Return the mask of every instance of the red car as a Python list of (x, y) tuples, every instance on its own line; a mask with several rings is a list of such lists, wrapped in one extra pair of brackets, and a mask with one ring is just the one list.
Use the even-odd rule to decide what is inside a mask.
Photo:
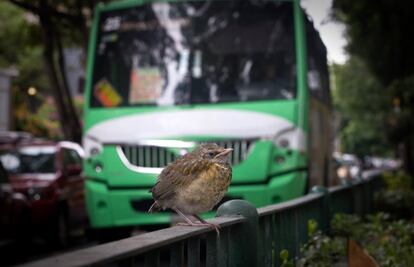
[[(80, 146), (71, 142), (61, 142), (57, 143), (32, 139), (13, 144), (3, 144), (0, 148), (0, 162), (7, 174), (11, 193), (3, 194), (3, 203), (11, 203), (18, 206), (18, 210), (9, 207), (10, 212), (0, 212), (0, 222), (20, 222), (13, 227), (17, 232), (30, 230), (34, 234), (42, 234), (63, 246), (67, 244), (70, 232), (86, 225), (87, 219), (84, 198), (84, 180), (81, 169), (83, 152)], [(16, 225), (24, 229), (15, 229)]]

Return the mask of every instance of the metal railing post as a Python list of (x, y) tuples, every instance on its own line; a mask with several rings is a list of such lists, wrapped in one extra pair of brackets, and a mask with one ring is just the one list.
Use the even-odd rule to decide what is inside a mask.
[(318, 193), (323, 194), (322, 205), (321, 224), (322, 222), (321, 228), (324, 232), (328, 231), (330, 227), (331, 215), (332, 217), (331, 211), (330, 200), (330, 196), (329, 192), (327, 188), (322, 186), (315, 186), (311, 188), (311, 193)]
[(245, 267), (257, 266), (258, 262), (257, 250), (258, 246), (258, 213), (256, 208), (248, 202), (244, 200), (231, 200), (222, 204), (217, 211), (216, 217), (228, 217), (241, 216), (246, 220), (241, 223), (229, 229), (231, 231), (229, 237), (229, 250), (228, 260), (229, 266), (235, 266)]

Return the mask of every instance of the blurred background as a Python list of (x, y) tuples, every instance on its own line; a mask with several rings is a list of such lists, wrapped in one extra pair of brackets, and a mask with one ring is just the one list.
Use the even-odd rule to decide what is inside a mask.
[[(91, 33), (96, 8), (112, 1), (89, 1), (7, 0), (0, 2), (0, 153), (2, 165), (0, 169), (0, 210), (1, 230), (0, 239), (1, 264), (11, 265), (80, 247), (88, 246), (126, 236), (124, 231), (100, 233), (91, 230), (89, 217), (85, 204), (85, 169), (90, 163), (96, 173), (100, 173), (103, 167), (99, 158), (87, 161), (87, 157), (99, 152), (86, 150), (82, 135), (85, 129), (91, 129), (93, 125), (85, 122), (85, 112), (90, 109), (88, 97), (93, 93), (83, 94), (89, 80), (93, 79), (87, 77), (88, 45), (96, 41)], [(411, 25), (414, 2), (406, 0), (401, 1), (381, 0), (377, 2), (341, 0), (302, 0), (301, 5), (326, 46), (332, 111), (331, 127), (333, 148), (331, 155), (335, 177), (339, 179), (333, 185), (360, 178), (363, 170), (379, 168), (400, 168), (401, 187), (410, 192), (414, 170), (414, 119), (414, 29)], [(398, 211), (408, 217), (405, 197)], [(153, 229), (149, 222), (146, 228), (135, 229), (134, 234)], [(288, 159), (289, 151), (277, 158), (279, 163)], [(116, 101), (116, 97), (110, 99), (109, 107)], [(101, 84), (102, 88), (109, 88), (109, 84)], [(402, 197), (391, 195), (391, 199)], [(94, 95), (99, 98), (96, 89)], [(325, 142), (331, 142), (329, 137)]]

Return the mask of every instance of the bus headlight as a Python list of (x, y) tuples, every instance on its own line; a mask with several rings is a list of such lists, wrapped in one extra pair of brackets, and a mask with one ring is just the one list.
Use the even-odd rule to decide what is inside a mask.
[(288, 139), (286, 138), (281, 138), (278, 140), (274, 140), (276, 141), (275, 144), (283, 148), (284, 148), (288, 149), (290, 145), (290, 143)]
[(292, 137), (292, 135), (293, 131), (297, 128), (294, 126), (290, 126), (280, 130), (272, 137), (272, 141), (275, 146), (287, 149), (291, 148), (290, 147), (290, 140)]
[(278, 147), (291, 150), (295, 150), (301, 152), (305, 152), (307, 149), (306, 140), (306, 136), (303, 130), (294, 126), (287, 128), (281, 130), (273, 136), (272, 141), (275, 146)]
[(85, 152), (85, 157), (88, 158), (99, 154), (102, 153), (103, 149), (103, 147), (102, 143), (99, 142), (99, 140), (91, 136), (87, 135), (86, 135), (83, 140), (83, 145)]

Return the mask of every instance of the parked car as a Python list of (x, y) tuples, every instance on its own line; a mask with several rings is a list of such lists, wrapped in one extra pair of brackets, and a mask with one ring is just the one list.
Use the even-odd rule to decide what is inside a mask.
[(0, 145), (6, 145), (15, 144), (24, 140), (33, 140), (33, 138), (34, 138), (32, 134), (26, 132), (12, 131), (0, 131)]
[[(0, 146), (0, 160), (8, 176), (11, 191), (7, 201), (12, 201), (15, 205), (18, 201), (22, 211), (17, 214), (7, 213), (1, 213), (1, 221), (18, 221), (20, 226), (26, 230), (30, 229), (32, 234), (40, 234), (51, 239), (58, 244), (64, 246), (68, 243), (70, 232), (84, 226), (87, 219), (84, 198), (84, 179), (82, 175), (81, 160), (83, 151), (78, 144), (70, 142), (54, 142), (31, 139), (26, 139), (21, 142), (10, 144), (4, 144)], [(14, 229), (18, 232), (24, 229)]]
[(3, 243), (13, 238), (17, 238), (19, 239), (24, 236), (25, 230), (24, 224), (26, 220), (27, 203), (21, 193), (17, 193), (13, 192), (10, 182), (8, 173), (3, 166), (0, 160), (0, 241)]
[(362, 164), (358, 157), (352, 154), (341, 154), (336, 152), (333, 156), (336, 162), (336, 167), (338, 178), (343, 181), (355, 179), (359, 179), (362, 173)]

